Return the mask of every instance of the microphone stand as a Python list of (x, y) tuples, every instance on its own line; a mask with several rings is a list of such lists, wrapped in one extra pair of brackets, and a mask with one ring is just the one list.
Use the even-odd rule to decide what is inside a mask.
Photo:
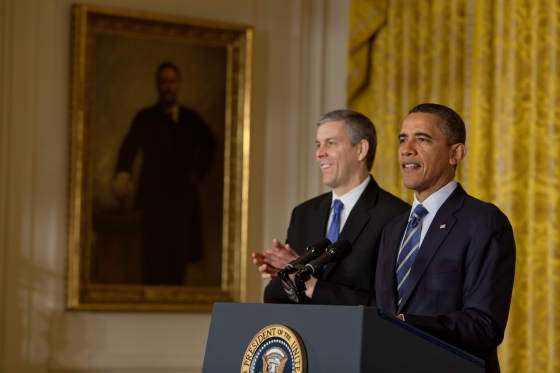
[(289, 276), (285, 271), (282, 270), (278, 272), (278, 277), (287, 284), (289, 285), (292, 290), (297, 292), (297, 290), (296, 286), (292, 281)]
[(305, 282), (310, 279), (310, 275), (307, 271), (303, 270), (299, 270), (295, 275), (295, 289), (298, 300), (300, 304), (308, 304), (310, 303), (310, 299), (305, 295), (306, 285), (305, 287)]
[[(289, 274), (295, 272), (302, 272), (302, 271), (305, 267), (304, 265), (300, 264), (296, 264), (291, 268), (293, 269), (288, 269), (286, 268), (282, 270), (280, 270), (277, 274), (280, 279), (290, 286), (291, 289), (297, 293), (297, 285), (290, 279)], [(308, 278), (303, 281), (306, 281), (309, 279), (309, 276)]]

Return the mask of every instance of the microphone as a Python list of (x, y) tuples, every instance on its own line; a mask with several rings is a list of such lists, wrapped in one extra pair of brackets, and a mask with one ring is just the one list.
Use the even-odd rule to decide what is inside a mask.
[(317, 258), (324, 253), (328, 246), (331, 245), (331, 241), (326, 238), (322, 238), (307, 247), (305, 252), (298, 258), (288, 263), (285, 268), (279, 271), (277, 275), (282, 280), (290, 286), (294, 290), (296, 289), (295, 286), (291, 280), (288, 275), (299, 270), (303, 268), (303, 265), (307, 263), (311, 260)]
[(314, 259), (318, 258), (322, 254), (324, 253), (331, 243), (331, 241), (327, 238), (322, 238), (307, 247), (305, 252), (301, 256), (294, 260), (288, 263), (284, 269), (279, 271), (286, 275), (290, 274), (302, 268), (296, 268), (300, 265), (303, 265)]
[(310, 275), (314, 273), (325, 265), (333, 261), (340, 261), (344, 257), (349, 254), (352, 249), (351, 243), (345, 238), (341, 238), (341, 239), (330, 245), (323, 254), (316, 259), (308, 262), (302, 270), (306, 272)]

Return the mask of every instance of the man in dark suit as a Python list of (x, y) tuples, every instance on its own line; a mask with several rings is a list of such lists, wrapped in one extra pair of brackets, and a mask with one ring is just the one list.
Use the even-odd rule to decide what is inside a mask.
[[(313, 304), (346, 304), (348, 300), (337, 290), (340, 286), (373, 290), (378, 249), (382, 231), (385, 224), (410, 207), (407, 203), (381, 189), (369, 173), (372, 167), (377, 143), (375, 129), (370, 120), (361, 114), (350, 110), (337, 110), (324, 115), (318, 122), (316, 159), (323, 175), (323, 183), (330, 187), (332, 191), (305, 202), (294, 209), (288, 230), (286, 245), (281, 244), (277, 239), (273, 239), (274, 248), (263, 253), (253, 253), (254, 262), (262, 273), (262, 278), (272, 278), (265, 291), (264, 302), (291, 303), (297, 299), (294, 293), (288, 291), (288, 286), (279, 280), (276, 275), (288, 262), (296, 258), (312, 243), (333, 233), (333, 225), (337, 227), (335, 238), (347, 238), (352, 244), (352, 252), (340, 262), (328, 264), (320, 278), (311, 278), (306, 284), (315, 288), (315, 292), (309, 295)], [(336, 200), (342, 201), (342, 209), (337, 223), (333, 223), (334, 204)]]
[(192, 111), (180, 105), (177, 100), (180, 80), (179, 69), (171, 62), (164, 62), (157, 68), (157, 85), (159, 93), (159, 102), (153, 106), (140, 110), (134, 119), (129, 132), (121, 145), (113, 187), (113, 192), (116, 198), (122, 200), (131, 194), (133, 188), (131, 177), (133, 164), (139, 152), (142, 151), (142, 165), (135, 198), (135, 208), (143, 210), (143, 252), (144, 270), (143, 283), (154, 285), (183, 285), (187, 262), (201, 259), (203, 255), (203, 243), (198, 194), (198, 183), (203, 179), (211, 164), (215, 150), (215, 138), (209, 127)]
[(507, 218), (497, 207), (469, 196), (455, 180), (455, 167), (466, 155), (464, 123), (458, 114), (445, 106), (434, 104), (421, 104), (410, 111), (403, 123), (400, 136), (399, 159), (404, 185), (415, 192), (414, 207), (385, 226), (378, 258), (375, 291), (376, 306), (386, 312), (397, 316), (402, 320), (485, 360), (486, 372), (500, 372), (496, 348), (503, 340), (510, 306), (514, 277), (516, 251), (512, 227)]

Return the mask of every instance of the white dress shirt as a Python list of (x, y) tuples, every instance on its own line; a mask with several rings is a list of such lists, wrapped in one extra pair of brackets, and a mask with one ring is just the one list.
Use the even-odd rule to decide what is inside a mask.
[[(420, 246), (418, 250), (421, 250), (421, 245), (426, 234), (437, 212), (442, 205), (457, 187), (457, 183), (455, 179), (454, 179), (437, 191), (428, 197), (425, 201), (421, 203), (428, 212), (422, 220), (422, 227), (420, 241)], [(412, 216), (412, 212), (416, 207), (420, 203), (415, 194), (414, 199), (412, 207), (410, 216), (408, 221), (410, 221)], [(401, 245), (399, 249), (399, 255), (402, 248), (402, 240)]]
[(328, 232), (332, 222), (334, 203), (336, 199), (340, 200), (343, 204), (343, 208), (340, 214), (340, 230), (341, 232), (351, 211), (357, 202), (363, 192), (369, 183), (371, 178), (368, 176), (362, 183), (353, 189), (342, 196), (338, 196), (333, 189), (332, 194), (332, 199), (327, 227), (325, 235), (326, 236)]

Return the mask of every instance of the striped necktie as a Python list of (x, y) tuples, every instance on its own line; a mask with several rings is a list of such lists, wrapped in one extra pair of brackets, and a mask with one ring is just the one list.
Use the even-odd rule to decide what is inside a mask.
[(418, 204), (412, 213), (407, 227), (402, 245), (398, 256), (396, 273), (397, 281), (398, 305), (400, 305), (404, 291), (406, 280), (409, 274), (416, 255), (419, 249), (422, 227), (422, 218), (429, 212), (420, 204)]

